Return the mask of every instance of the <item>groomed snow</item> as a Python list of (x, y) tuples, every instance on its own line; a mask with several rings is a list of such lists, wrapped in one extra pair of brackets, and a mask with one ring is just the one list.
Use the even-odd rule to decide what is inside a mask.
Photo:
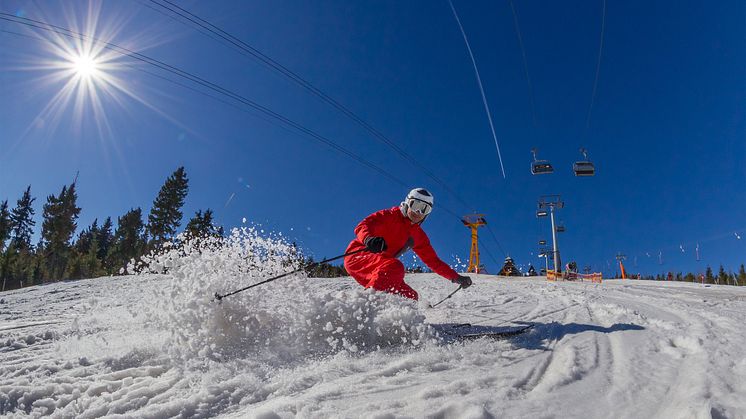
[[(420, 303), (362, 289), (350, 278), (318, 279), (298, 275), (271, 282), (215, 303), (213, 293), (230, 291), (291, 268), (279, 262), (291, 250), (277, 238), (264, 239), (254, 230), (234, 233), (228, 248), (176, 251), (147, 262), (150, 271), (168, 268), (168, 274), (144, 273), (33, 287), (0, 294), (0, 414), (12, 417), (48, 415), (73, 418), (115, 416), (145, 418), (176, 417), (234, 417), (279, 418), (302, 417), (372, 417), (489, 418), (493, 417), (746, 418), (746, 289), (695, 284), (613, 280), (602, 284), (549, 282), (543, 280), (477, 275), (472, 288), (461, 291), (433, 310), (425, 305), (443, 298), (456, 287), (434, 274), (409, 274), (406, 279), (421, 295)], [(531, 333), (501, 342), (487, 339), (448, 344), (428, 324), (465, 323), (494, 326), (536, 323)]]

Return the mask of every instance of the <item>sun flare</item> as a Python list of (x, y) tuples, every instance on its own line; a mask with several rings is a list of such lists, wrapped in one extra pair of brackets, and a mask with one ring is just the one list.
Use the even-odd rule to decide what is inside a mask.
[(74, 70), (76, 74), (82, 78), (86, 78), (93, 77), (97, 76), (99, 71), (99, 65), (94, 58), (90, 57), (91, 56), (81, 54), (73, 58), (72, 65)]
[[(105, 21), (100, 20), (100, 3), (90, 2), (87, 11), (70, 6), (64, 27), (51, 30), (44, 25), (32, 31), (34, 37), (39, 39), (44, 47), (39, 55), (34, 57), (27, 69), (41, 72), (36, 85), (45, 91), (54, 92), (36, 119), (44, 121), (44, 130), (54, 133), (61, 123), (67, 123), (77, 136), (91, 127), (97, 130), (97, 139), (115, 138), (109, 119), (113, 113), (133, 103), (137, 103), (153, 108), (143, 96), (133, 88), (130, 82), (133, 78), (130, 70), (138, 67), (123, 51), (128, 51), (113, 44), (114, 39), (120, 34), (127, 20), (114, 19)], [(120, 42), (126, 42), (129, 48), (137, 49), (138, 45), (125, 37)]]

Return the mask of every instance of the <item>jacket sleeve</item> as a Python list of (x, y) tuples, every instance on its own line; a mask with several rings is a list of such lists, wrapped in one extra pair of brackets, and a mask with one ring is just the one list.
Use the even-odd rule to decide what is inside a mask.
[(365, 239), (370, 236), (382, 235), (380, 233), (376, 233), (385, 222), (386, 214), (386, 210), (380, 210), (368, 216), (358, 224), (354, 231), (357, 238), (360, 243), (364, 243)]
[(414, 242), (413, 250), (430, 269), (449, 280), (454, 280), (460, 275), (439, 258), (430, 243), (429, 239), (423, 230), (418, 227), (412, 231)]

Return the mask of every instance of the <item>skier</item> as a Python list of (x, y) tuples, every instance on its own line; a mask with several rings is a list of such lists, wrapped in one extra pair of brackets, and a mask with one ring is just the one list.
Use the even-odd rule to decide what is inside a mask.
[(464, 288), (468, 288), (472, 283), (471, 278), (457, 273), (445, 263), (439, 259), (421, 225), (430, 213), (434, 202), (432, 194), (422, 187), (411, 190), (403, 202), (397, 207), (381, 210), (370, 215), (360, 222), (354, 230), (356, 237), (348, 246), (346, 253), (362, 249), (368, 251), (345, 257), (344, 264), (346, 270), (358, 283), (364, 287), (400, 295), (407, 298), (418, 300), (418, 293), (404, 282), (405, 269), (398, 257), (410, 249), (433, 271)]

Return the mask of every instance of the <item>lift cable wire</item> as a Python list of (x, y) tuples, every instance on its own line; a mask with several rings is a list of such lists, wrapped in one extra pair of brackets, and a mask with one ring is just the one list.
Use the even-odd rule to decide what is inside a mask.
[(0, 20), (3, 20), (59, 34), (73, 39), (88, 40), (101, 44), (106, 48), (120, 54), (149, 64), (198, 84), (257, 110), (311, 137), (344, 154), (404, 187), (408, 187), (408, 184), (377, 165), (359, 156), (321, 135), (288, 118), (234, 92), (178, 68), (141, 54), (108, 42), (61, 27), (49, 24), (44, 22), (0, 12)]
[(478, 238), (479, 247), (480, 245), (480, 250), (484, 250), (493, 261), (495, 263), (498, 268), (498, 273), (501, 265), (489, 250), (483, 243), (480, 238), (479, 240)]
[(603, 46), (604, 38), (605, 25), (606, 5), (606, 0), (603, 0), (602, 17), (602, 21), (600, 37), (600, 41), (597, 65), (592, 92), (591, 100), (589, 108), (588, 113), (586, 124), (586, 128), (589, 129), (590, 125), (591, 116), (597, 90), (597, 86), (599, 77)]
[[(217, 26), (179, 6), (168, 0), (150, 0), (150, 2), (192, 23), (194, 28), (208, 36), (200, 28), (214, 35), (209, 37), (217, 40), (226, 45), (228, 44), (253, 57), (268, 67), (280, 73), (336, 109), (370, 133), (373, 137), (387, 145), (408, 162), (418, 167), (425, 174), (458, 200), (461, 204), (468, 208), (470, 207), (460, 196), (443, 181), (436, 176), (431, 170), (422, 164), (395, 143), (348, 108), (316, 87), (299, 75), (271, 58), (244, 41), (234, 36)], [(175, 20), (180, 21), (169, 14), (163, 14)]]
[(489, 123), (492, 135), (495, 143), (500, 164), (503, 177), (505, 180), (506, 176), (505, 171), (497, 138), (488, 104), (479, 73), (469, 42), (458, 15), (454, 6), (451, 0), (449, 0), (449, 4), (456, 20), (466, 45), (475, 73), (485, 110)]
[[(379, 166), (360, 157), (323, 136), (291, 120), (240, 95), (183, 70), (147, 56), (109, 42), (62, 27), (41, 21), (0, 12), (0, 19), (10, 22), (58, 34), (72, 39), (87, 40), (100, 44), (105, 48), (119, 54), (145, 63), (195, 83), (250, 107), (271, 118), (284, 124), (279, 126), (285, 128), (289, 127), (309, 136), (366, 166), (378, 172), (401, 186), (408, 187), (406, 183)], [(146, 73), (168, 81), (177, 85), (210, 97), (220, 102), (241, 110), (247, 110), (213, 95), (193, 88), (178, 82), (142, 69), (137, 69)], [(439, 207), (460, 221), (461, 217), (447, 207), (440, 205)], [(31, 36), (4, 30), (6, 33), (35, 39)], [(47, 41), (46, 39), (39, 37), (34, 38), (41, 41)], [(261, 118), (266, 121), (271, 123), (273, 121)], [(495, 236), (496, 243), (500, 245)]]
[[(66, 28), (27, 18), (23, 18), (0, 12), (0, 20), (2, 20), (59, 34), (73, 39), (93, 41), (118, 54), (140, 61), (181, 77), (200, 85), (248, 106), (260, 112), (257, 117), (267, 122), (284, 129), (293, 128), (352, 158), (362, 164), (380, 173), (396, 183), (406, 188), (410, 186), (384, 169), (360, 157), (322, 136), (305, 127), (226, 89), (177, 68), (112, 43), (106, 42), (93, 37), (76, 32)], [(249, 110), (213, 95), (143, 69), (136, 68), (140, 71), (198, 93), (240, 110), (248, 112)], [(49, 41), (41, 37), (35, 37), (11, 31), (3, 30), (3, 32), (42, 41)], [(460, 217), (453, 211), (445, 206), (438, 206), (460, 221)], [(285, 125), (276, 124), (279, 121)]]
[(498, 248), (505, 258), (506, 256), (507, 258), (507, 253), (505, 252), (496, 236), (491, 228), (491, 227), (488, 223), (487, 225), (487, 229), (490, 233), (498, 247)]
[(514, 22), (514, 24), (522, 56), (523, 65), (529, 93), (529, 98), (532, 114), (532, 120), (535, 128), (538, 124), (532, 83), (529, 74), (526, 54), (521, 32), (520, 29), (517, 14), (514, 5), (513, 0), (509, 0)]
[[(363, 127), (375, 137), (391, 147), (401, 156), (421, 169), (426, 174), (458, 200), (464, 207), (471, 208), (468, 204), (446, 184), (438, 178), (427, 168), (416, 160), (383, 134), (346, 107), (316, 87), (299, 75), (271, 58), (247, 43), (208, 21), (168, 0), (148, 0), (152, 3), (168, 11), (185, 19), (195, 25), (189, 25), (169, 14), (141, 2), (145, 6), (187, 26), (190, 26), (207, 36), (224, 44), (238, 48), (239, 52), (247, 54), (257, 59), (268, 67), (277, 71), (326, 102)], [(478, 71), (477, 76), (493, 134), (502, 166), (502, 161), (489, 111), (481, 84)], [(524, 65), (531, 95), (533, 91), (528, 73), (524, 50), (520, 32), (516, 19), (516, 28), (524, 59)], [(468, 49), (476, 70), (476, 65), (467, 39), (454, 8), (451, 4), (453, 10), (467, 44)], [(461, 217), (446, 207), (440, 207), (460, 221)], [(491, 232), (494, 239), (501, 251), (505, 254), (495, 235)], [(532, 109), (533, 111), (533, 96), (531, 96)], [(209, 33), (202, 31), (206, 29)], [(534, 121), (536, 119), (534, 111)], [(504, 167), (503, 176), (505, 177)]]
[[(276, 121), (269, 118), (262, 114), (238, 105), (235, 103), (204, 91), (156, 73), (146, 70), (145, 68), (130, 64), (121, 63), (122, 66), (137, 71), (147, 74), (152, 77), (157, 78), (182, 88), (212, 99), (223, 104), (231, 107), (239, 111), (247, 113), (268, 123), (295, 135), (299, 134), (288, 127), (280, 124)], [(41, 42), (48, 42), (49, 40), (39, 36), (33, 36), (17, 32), (0, 29), (0, 33), (6, 33), (30, 39)]]

